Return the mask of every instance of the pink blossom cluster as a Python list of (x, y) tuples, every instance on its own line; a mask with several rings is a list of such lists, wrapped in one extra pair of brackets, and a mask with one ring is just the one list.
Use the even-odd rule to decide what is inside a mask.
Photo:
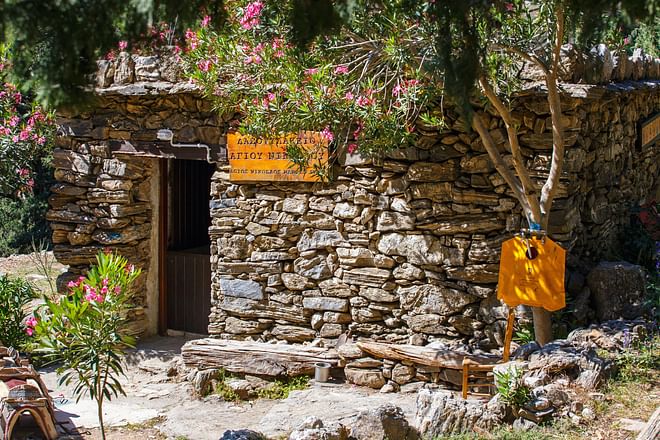
[(185, 33), (185, 37), (188, 49), (191, 50), (196, 50), (199, 45), (199, 39), (198, 34), (194, 31), (190, 29), (187, 29)]
[(273, 55), (276, 58), (282, 58), (285, 54), (283, 50), (283, 48), (287, 47), (287, 45), (285, 45), (284, 40), (280, 38), (276, 38), (272, 41), (271, 46), (274, 52)]
[(248, 65), (251, 64), (257, 64), (255, 65), (261, 64), (263, 60), (262, 56), (264, 48), (265, 47), (263, 43), (259, 43), (253, 48), (246, 44), (242, 46), (243, 52), (248, 54), (244, 60), (244, 63)]
[(31, 317), (28, 317), (25, 323), (26, 327), (26, 333), (31, 337), (34, 333), (34, 329), (38, 323), (38, 322), (34, 316), (29, 316)]
[(397, 96), (401, 95), (406, 94), (409, 88), (415, 86), (419, 84), (419, 81), (414, 79), (410, 79), (412, 80), (406, 80), (402, 82), (397, 84), (392, 90), (392, 92), (393, 96)]
[(361, 107), (366, 107), (371, 105), (374, 104), (375, 100), (373, 96), (373, 90), (369, 89), (367, 89), (364, 95), (361, 95), (356, 98), (355, 101), (356, 104)]
[(260, 17), (262, 10), (264, 6), (263, 2), (259, 1), (255, 1), (248, 4), (243, 12), (243, 16), (240, 21), (240, 24), (244, 29), (249, 30), (260, 24)]
[[(121, 286), (110, 286), (110, 281), (107, 277), (102, 280), (100, 289), (96, 288), (85, 283), (87, 278), (81, 276), (75, 281), (69, 281), (67, 287), (73, 292), (73, 290), (82, 286), (84, 294), (84, 299), (87, 301), (92, 302), (103, 303), (109, 292), (110, 293), (118, 294), (121, 293)], [(127, 271), (135, 271), (134, 266), (130, 265), (133, 267), (127, 269)]]
[(212, 20), (211, 16), (207, 15), (202, 18), (200, 25), (203, 28), (207, 28)]
[(328, 142), (332, 142), (334, 139), (334, 135), (332, 131), (330, 130), (329, 126), (326, 126), (321, 132), (321, 136), (327, 140)]
[(347, 74), (349, 71), (348, 67), (344, 65), (340, 65), (340, 66), (335, 67), (334, 72), (336, 74)]
[(197, 62), (197, 65), (200, 70), (204, 72), (209, 72), (209, 71), (214, 63), (212, 60), (206, 59), (205, 60), (201, 60)]

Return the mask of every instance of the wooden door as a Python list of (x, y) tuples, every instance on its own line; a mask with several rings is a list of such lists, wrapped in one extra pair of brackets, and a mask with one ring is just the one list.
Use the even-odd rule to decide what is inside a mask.
[(167, 246), (165, 263), (167, 328), (191, 333), (208, 334), (211, 293), (210, 245), (208, 230), (210, 223), (209, 201), (210, 197), (210, 179), (215, 166), (203, 161), (187, 160), (173, 160), (169, 162), (168, 177), (169, 196), (167, 206)]

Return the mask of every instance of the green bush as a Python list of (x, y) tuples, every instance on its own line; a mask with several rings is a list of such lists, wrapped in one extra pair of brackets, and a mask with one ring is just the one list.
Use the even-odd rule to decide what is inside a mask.
[(0, 279), (0, 343), (5, 346), (20, 349), (24, 349), (28, 339), (28, 335), (27, 331), (31, 332), (33, 330), (27, 328), (24, 322), (27, 318), (26, 307), (29, 302), (36, 297), (36, 295), (31, 285), (25, 280), (18, 278), (13, 278), (3, 275)]
[(100, 252), (97, 256), (97, 264), (90, 269), (86, 276), (68, 283), (69, 293), (56, 301), (46, 299), (46, 303), (35, 315), (37, 319), (33, 324), (35, 335), (35, 352), (43, 356), (45, 362), (61, 364), (57, 370), (61, 384), (75, 383), (74, 394), (78, 400), (85, 394), (97, 402), (99, 423), (101, 427), (101, 437), (105, 439), (102, 405), (104, 401), (120, 394), (126, 395), (120, 383), (120, 376), (124, 375), (122, 360), (125, 349), (135, 346), (135, 340), (124, 332), (132, 294), (131, 285), (140, 274), (140, 270), (129, 264), (125, 258), (117, 254)]
[(49, 188), (53, 181), (52, 170), (46, 159), (39, 164), (33, 164), (35, 185), (33, 193), (27, 193), (20, 197), (0, 197), (0, 257), (20, 253), (32, 253), (32, 242), (43, 242), (50, 243), (51, 231), (45, 217), (48, 207)]
[(520, 408), (530, 401), (531, 395), (529, 388), (523, 384), (522, 378), (523, 370), (514, 366), (510, 366), (510, 367), (501, 371), (494, 371), (495, 383), (497, 391), (500, 395), (503, 402), (509, 405)]

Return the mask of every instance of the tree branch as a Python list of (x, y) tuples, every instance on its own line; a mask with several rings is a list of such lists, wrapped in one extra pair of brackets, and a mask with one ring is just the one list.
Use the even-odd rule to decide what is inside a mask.
[(564, 147), (563, 124), (560, 99), (557, 80), (560, 61), (560, 51), (563, 40), (564, 28), (564, 15), (562, 7), (558, 6), (556, 10), (557, 20), (557, 24), (555, 40), (553, 50), (552, 69), (546, 76), (546, 83), (548, 90), (548, 102), (552, 121), (553, 149), (550, 171), (547, 179), (542, 189), (540, 202), (541, 206), (542, 220), (541, 225), (543, 229), (547, 228), (550, 213), (553, 200), (557, 189), (563, 166), (565, 148)]
[(527, 199), (524, 194), (522, 185), (510, 169), (504, 160), (501, 154), (497, 148), (493, 139), (479, 114), (475, 112), (472, 118), (472, 126), (479, 135), (490, 158), (493, 162), (496, 169), (506, 182), (513, 192), (515, 197), (519, 200), (523, 208), (525, 215), (529, 216), (531, 212), (531, 208)]
[(530, 177), (528, 169), (525, 167), (519, 144), (517, 129), (514, 125), (511, 114), (504, 104), (494, 91), (486, 78), (482, 75), (479, 79), (479, 83), (485, 95), (501, 116), (505, 124), (513, 158), (513, 164), (522, 185), (522, 191), (530, 206), (531, 216), (529, 220), (539, 224), (541, 220), (541, 212), (536, 187)]
[(523, 51), (515, 47), (508, 46), (494, 45), (494, 48), (506, 52), (516, 55), (525, 60), (537, 66), (542, 70), (545, 75), (549, 74), (550, 69), (546, 65), (541, 59), (536, 56)]

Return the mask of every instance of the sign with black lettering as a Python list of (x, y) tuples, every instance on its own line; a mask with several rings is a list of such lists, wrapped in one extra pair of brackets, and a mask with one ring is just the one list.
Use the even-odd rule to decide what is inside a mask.
[(641, 147), (643, 148), (650, 145), (660, 138), (660, 113), (658, 113), (641, 123)]
[[(328, 140), (319, 132), (304, 131), (296, 134), (287, 134), (275, 139), (258, 138), (253, 136), (231, 133), (227, 134), (227, 156), (230, 167), (230, 181), (294, 181), (315, 182), (320, 180), (319, 176), (313, 172), (314, 168), (327, 166), (328, 158)], [(291, 143), (295, 143), (307, 152), (310, 160), (306, 168), (302, 170), (289, 159), (287, 153), (287, 146)]]

